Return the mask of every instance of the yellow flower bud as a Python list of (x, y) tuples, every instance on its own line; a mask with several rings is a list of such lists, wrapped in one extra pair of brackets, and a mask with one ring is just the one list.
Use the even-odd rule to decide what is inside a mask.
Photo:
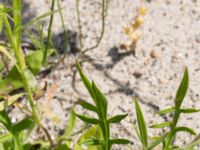
[(141, 36), (141, 32), (137, 31), (136, 31), (130, 34), (131, 41), (132, 40), (133, 41), (137, 41)]
[(135, 19), (135, 22), (131, 24), (131, 25), (134, 30), (140, 27), (140, 25), (141, 27), (144, 22), (144, 18), (142, 17), (137, 16)]
[(142, 7), (139, 9), (139, 13), (141, 16), (145, 16), (146, 15), (148, 11), (147, 7)]
[(130, 27), (126, 27), (124, 28), (124, 32), (126, 35), (130, 35), (131, 31), (131, 28)]

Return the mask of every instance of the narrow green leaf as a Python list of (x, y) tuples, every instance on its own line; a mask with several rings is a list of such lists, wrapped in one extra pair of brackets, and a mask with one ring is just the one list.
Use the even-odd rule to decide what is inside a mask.
[(194, 150), (194, 147), (200, 144), (200, 138), (199, 140), (192, 142), (180, 148), (176, 148), (172, 150)]
[(187, 132), (193, 135), (196, 135), (195, 131), (193, 129), (186, 127), (176, 127), (174, 130), (174, 134), (178, 132)]
[(41, 19), (45, 19), (44, 18), (49, 16), (55, 13), (59, 12), (59, 10), (63, 9), (61, 8), (59, 9), (45, 13), (42, 15), (35, 18), (31, 20), (27, 23), (21, 26), (17, 26), (14, 31), (14, 33), (16, 33), (25, 29), (31, 25), (41, 20)]
[(67, 127), (65, 131), (64, 136), (68, 137), (67, 138), (71, 137), (73, 130), (75, 126), (76, 120), (76, 115), (74, 111), (75, 110), (71, 110), (70, 116)]
[(88, 123), (95, 124), (99, 124), (99, 120), (95, 118), (90, 117), (78, 114), (76, 114), (77, 117), (83, 121)]
[(82, 107), (86, 109), (97, 113), (98, 112), (97, 108), (93, 105), (89, 103), (84, 100), (79, 99), (78, 102), (78, 104), (82, 106)]
[(82, 81), (83, 81), (83, 82), (89, 93), (93, 99), (94, 101), (93, 91), (92, 90), (92, 86), (90, 82), (87, 78), (83, 73), (81, 69), (80, 65), (77, 61), (77, 66), (79, 73), (80, 76)]
[(89, 146), (94, 145), (100, 145), (104, 142), (102, 140), (96, 139), (88, 139), (78, 144), (83, 145), (81, 144)]
[(159, 137), (154, 141), (153, 140), (153, 144), (152, 142), (151, 144), (147, 149), (147, 150), (151, 150), (152, 149), (158, 145), (163, 142), (168, 135), (168, 133), (165, 134)]
[(106, 98), (102, 92), (98, 89), (94, 82), (92, 82), (92, 87), (94, 94), (94, 99), (96, 99), (97, 107), (99, 111), (100, 111), (102, 116), (100, 116), (105, 118), (103, 119), (106, 119), (107, 113), (107, 102)]
[(141, 140), (142, 143), (144, 148), (147, 148), (148, 146), (148, 136), (147, 129), (143, 114), (139, 104), (136, 98), (134, 98), (135, 100), (135, 105), (137, 116), (137, 118), (139, 129)]
[(13, 131), (14, 133), (21, 132), (21, 131), (26, 129), (30, 127), (30, 125), (31, 127), (34, 122), (33, 118), (29, 117), (27, 118), (26, 118), (22, 120), (15, 125), (13, 127)]
[(2, 123), (7, 129), (8, 130), (11, 132), (12, 132), (12, 124), (10, 119), (6, 111), (4, 110), (2, 111), (0, 111), (0, 123)]
[(175, 111), (175, 107), (172, 107), (168, 108), (161, 110), (157, 112), (156, 113), (156, 114), (163, 115), (168, 114), (166, 113), (171, 113)]
[(186, 108), (188, 109), (180, 109), (180, 112), (183, 113), (193, 113), (200, 112), (200, 109)]
[(163, 122), (163, 123), (151, 125), (150, 128), (159, 128), (170, 127), (171, 123), (172, 122)]
[(109, 123), (118, 123), (122, 120), (127, 117), (128, 114), (123, 114), (121, 115), (117, 115), (113, 117), (108, 120)]
[(180, 107), (187, 92), (188, 87), (189, 83), (189, 76), (187, 67), (185, 67), (185, 69), (183, 77), (180, 85), (176, 94), (175, 103), (176, 107), (179, 108), (180, 108)]
[(129, 140), (125, 139), (113, 139), (109, 140), (109, 141), (111, 145), (116, 144), (129, 144), (131, 142)]

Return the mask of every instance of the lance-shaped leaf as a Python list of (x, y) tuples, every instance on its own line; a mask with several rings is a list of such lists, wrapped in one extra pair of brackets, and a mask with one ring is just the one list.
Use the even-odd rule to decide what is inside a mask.
[(154, 141), (153, 140), (153, 144), (152, 142), (151, 144), (147, 149), (147, 150), (151, 150), (152, 149), (164, 141), (168, 134), (168, 133), (165, 134), (159, 137)]
[(150, 128), (159, 128), (170, 127), (171, 123), (172, 122), (163, 122), (163, 123), (151, 125)]
[(94, 94), (94, 99), (96, 99), (97, 107), (100, 112), (101, 117), (106, 118), (107, 114), (107, 102), (106, 98), (102, 92), (98, 89), (94, 82), (92, 82), (92, 87)]
[(131, 142), (129, 140), (125, 139), (113, 139), (109, 140), (109, 141), (111, 145), (116, 144), (129, 144)]
[(18, 132), (22, 132), (21, 131), (28, 128), (32, 126), (33, 123), (34, 125), (34, 121), (33, 118), (29, 117), (27, 118), (26, 118), (22, 120), (15, 125), (13, 127), (13, 131), (14, 133)]
[(93, 105), (89, 103), (84, 100), (79, 99), (78, 102), (78, 104), (82, 106), (82, 107), (86, 109), (97, 113), (98, 112), (97, 108)]
[[(83, 81), (83, 82), (89, 93), (93, 99), (94, 100), (95, 100), (93, 94), (92, 86), (90, 82), (86, 76), (84, 75), (82, 71), (79, 63), (77, 61), (77, 66), (79, 73), (80, 76), (82, 81)], [(96, 104), (96, 101), (95, 102)]]
[(186, 109), (180, 109), (180, 112), (183, 113), (193, 113), (200, 112), (200, 109), (188, 108)]
[(12, 124), (10, 119), (8, 115), (5, 110), (1, 111), (0, 112), (0, 123), (1, 123), (6, 127), (8, 131), (12, 132)]
[(187, 67), (185, 67), (185, 69), (183, 77), (180, 85), (176, 94), (175, 103), (176, 108), (180, 108), (180, 107), (187, 92), (188, 87), (189, 83), (189, 76)]
[(67, 127), (65, 131), (64, 136), (66, 136), (68, 138), (72, 135), (74, 127), (75, 127), (76, 119), (76, 115), (74, 111), (75, 110), (71, 110), (70, 116)]
[(76, 114), (77, 117), (83, 121), (88, 123), (95, 124), (99, 124), (99, 120), (95, 118), (90, 117), (78, 114)]
[(138, 123), (140, 136), (143, 147), (146, 148), (148, 147), (148, 136), (147, 129), (143, 114), (139, 104), (136, 98), (134, 98), (135, 100), (135, 105), (137, 117), (137, 121)]
[(187, 132), (193, 135), (196, 135), (195, 131), (193, 129), (186, 127), (176, 127), (174, 130), (174, 134), (178, 132)]
[(56, 10), (45, 13), (40, 16), (37, 17), (31, 20), (27, 23), (23, 25), (17, 26), (14, 31), (14, 33), (16, 33), (20, 31), (24, 30), (31, 25), (38, 22), (39, 21), (45, 18), (46, 17), (47, 17), (55, 13), (59, 12), (59, 10), (63, 9), (61, 8), (57, 9)]
[(118, 123), (122, 120), (127, 117), (128, 114), (123, 114), (121, 115), (117, 115), (113, 117), (108, 120), (109, 123)]
[(156, 114), (163, 115), (168, 114), (166, 113), (171, 113), (175, 111), (175, 107), (172, 107), (168, 108), (161, 110), (157, 112), (156, 113)]

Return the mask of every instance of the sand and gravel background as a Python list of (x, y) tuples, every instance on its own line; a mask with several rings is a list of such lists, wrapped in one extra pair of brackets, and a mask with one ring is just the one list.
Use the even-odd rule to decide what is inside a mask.
[[(154, 0), (148, 2), (137, 0), (109, 0), (108, 16), (106, 18), (106, 23), (105, 34), (98, 48), (88, 52), (87, 54), (92, 60), (83, 63), (82, 67), (86, 75), (96, 83), (107, 97), (109, 105), (108, 113), (111, 115), (127, 112), (129, 115), (121, 124), (112, 126), (112, 136), (117, 137), (125, 137), (131, 140), (135, 150), (141, 149), (140, 144), (136, 136), (134, 129), (130, 123), (130, 120), (135, 120), (135, 114), (134, 105), (132, 97), (136, 95), (141, 105), (148, 125), (164, 121), (164, 118), (154, 114), (157, 111), (173, 105), (173, 100), (184, 70), (184, 66), (188, 66), (190, 78), (190, 83), (188, 92), (182, 107), (189, 107), (200, 108), (200, 31), (200, 0)], [(48, 89), (52, 96), (50, 104), (51, 111), (61, 119), (59, 123), (45, 118), (43, 122), (55, 137), (64, 129), (69, 117), (69, 112), (78, 98), (83, 98), (91, 101), (89, 96), (82, 83), (74, 65), (76, 59), (80, 57), (75, 54), (71, 54), (65, 59), (64, 64), (61, 64), (47, 76), (39, 79), (42, 86), (46, 80), (49, 85)], [(83, 49), (95, 44), (101, 30), (101, 0), (80, 0), (80, 8), (83, 38)], [(140, 6), (145, 6), (149, 9), (141, 30), (142, 36), (137, 44), (135, 57), (129, 50), (120, 49), (120, 45), (128, 39), (123, 32), (123, 28), (127, 25), (136, 14), (137, 10)], [(63, 8), (63, 14), (66, 27), (73, 34), (76, 46), (81, 49), (78, 40), (78, 26), (76, 12), (76, 0), (62, 0), (61, 4)], [(49, 11), (50, 4), (50, 0), (24, 0), (24, 10), (23, 15), (25, 22), (32, 18)], [(199, 113), (188, 115), (182, 115), (179, 124), (194, 128), (200, 134), (200, 120)], [(63, 41), (61, 35), (63, 30), (59, 14), (55, 14), (53, 29), (53, 33), (55, 45), (62, 45)], [(177, 144), (181, 145), (191, 141), (193, 137), (186, 133), (182, 133), (177, 136)], [(149, 129), (149, 136), (158, 135), (161, 130)], [(46, 105), (46, 97), (39, 100), (39, 109)], [(114, 146), (113, 149), (129, 149), (128, 146)], [(75, 110), (78, 112), (86, 112), (76, 105)], [(82, 123), (78, 121), (76, 131)], [(170, 120), (170, 115), (165, 119)], [(45, 27), (47, 30), (47, 21)], [(75, 139), (79, 138), (76, 135)]]

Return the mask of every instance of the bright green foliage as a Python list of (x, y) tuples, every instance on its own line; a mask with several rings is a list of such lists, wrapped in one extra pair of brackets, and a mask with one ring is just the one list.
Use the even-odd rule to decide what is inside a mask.
[(146, 149), (148, 146), (148, 136), (147, 129), (143, 114), (141, 109), (137, 100), (135, 98), (135, 106), (137, 115), (137, 119), (139, 128), (139, 135), (141, 142), (143, 146), (143, 149)]
[(34, 126), (34, 122), (32, 117), (28, 117), (15, 124), (12, 124), (10, 119), (5, 110), (1, 111), (0, 112), (0, 123), (4, 125), (4, 126), (7, 130), (7, 134), (6, 132), (5, 134), (0, 136), (0, 147), (4, 149), (5, 150), (9, 149), (18, 150), (25, 150), (24, 147), (26, 144), (24, 142), (26, 138), (25, 137), (24, 130), (25, 130), (29, 129), (33, 124)]
[(110, 124), (113, 123), (118, 123), (127, 116), (127, 114), (119, 115), (113, 116), (115, 117), (108, 118), (107, 110), (107, 106), (108, 106), (106, 98), (103, 94), (97, 87), (94, 82), (90, 83), (90, 82), (87, 78), (83, 73), (81, 69), (79, 64), (77, 63), (78, 70), (82, 80), (85, 86), (93, 99), (95, 105), (94, 105), (82, 100), (79, 100), (79, 104), (84, 108), (90, 111), (92, 111), (96, 113), (98, 117), (98, 118), (77, 114), (76, 113), (77, 117), (83, 121), (94, 125), (95, 124), (99, 125), (100, 128), (103, 136), (103, 138), (95, 138), (88, 139), (82, 143), (89, 145), (102, 145), (102, 149), (105, 150), (110, 150), (112, 145), (115, 144), (128, 144), (129, 142), (128, 140), (124, 139), (111, 139), (110, 136)]
[[(74, 150), (80, 150), (84, 149), (81, 147), (86, 147), (87, 145), (88, 149), (93, 150), (102, 150), (102, 145), (101, 147), (100, 142), (99, 144), (98, 141), (99, 140), (95, 141), (95, 139), (100, 139), (104, 138), (103, 137), (100, 127), (98, 125), (94, 126), (93, 126), (86, 131), (86, 132), (82, 134), (77, 143), (75, 146)], [(97, 146), (97, 142), (98, 144)], [(96, 142), (96, 145), (95, 143)]]
[(150, 150), (152, 149), (161, 143), (163, 144), (163, 150), (179, 149), (179, 150), (183, 149), (185, 150), (188, 148), (193, 149), (193, 147), (200, 143), (200, 140), (198, 135), (193, 142), (187, 145), (182, 148), (177, 148), (177, 146), (173, 145), (173, 141), (175, 138), (177, 132), (187, 132), (193, 135), (197, 135), (193, 129), (187, 127), (181, 126), (177, 126), (177, 123), (179, 119), (181, 113), (194, 113), (199, 112), (199, 109), (188, 108), (184, 109), (181, 108), (181, 105), (186, 94), (188, 88), (189, 82), (189, 76), (187, 68), (185, 68), (184, 74), (180, 85), (177, 91), (175, 101), (175, 106), (157, 112), (157, 114), (164, 115), (168, 113), (173, 113), (173, 118), (171, 122), (164, 122), (159, 124), (155, 124), (150, 126), (152, 128), (170, 128), (170, 130), (159, 137), (157, 137), (155, 141), (152, 142), (149, 147), (148, 140), (148, 138), (146, 124), (144, 120), (144, 116), (143, 115), (140, 107), (139, 104), (135, 98), (135, 104), (139, 129), (139, 131), (135, 126), (136, 132), (142, 144), (144, 150)]

